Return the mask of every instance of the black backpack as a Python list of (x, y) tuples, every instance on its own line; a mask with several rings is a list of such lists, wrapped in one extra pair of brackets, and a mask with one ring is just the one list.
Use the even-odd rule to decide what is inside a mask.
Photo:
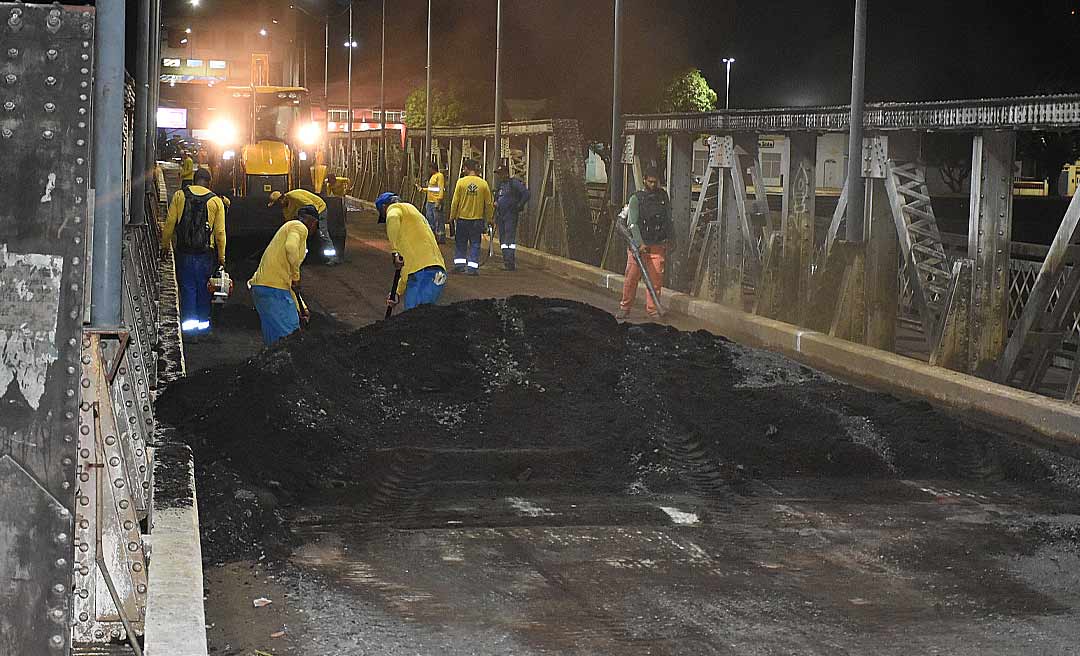
[(208, 219), (208, 202), (217, 195), (211, 192), (201, 196), (196, 196), (188, 189), (184, 189), (185, 201), (183, 212), (176, 227), (176, 250), (181, 253), (190, 254), (203, 254), (211, 251), (211, 232)]
[(650, 245), (664, 243), (672, 236), (672, 232), (670, 203), (666, 191), (659, 189), (653, 193), (643, 190), (637, 192), (638, 205), (639, 227), (644, 243)]

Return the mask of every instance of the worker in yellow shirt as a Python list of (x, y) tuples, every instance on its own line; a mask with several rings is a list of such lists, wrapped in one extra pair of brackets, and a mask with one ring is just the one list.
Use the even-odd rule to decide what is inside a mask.
[(385, 221), (387, 236), (397, 265), (401, 267), (402, 274), (396, 290), (387, 297), (388, 306), (395, 306), (403, 297), (405, 311), (420, 305), (436, 303), (442, 292), (447, 278), (444, 260), (434, 235), (426, 219), (414, 205), (402, 201), (394, 192), (385, 192), (376, 199), (375, 204), (381, 219)]
[(474, 159), (467, 159), (463, 165), (465, 176), (458, 180), (454, 192), (449, 219), (455, 222), (455, 250), (454, 269), (455, 273), (463, 273), (467, 269), (469, 274), (474, 276), (479, 275), (479, 256), (482, 238), (486, 224), (493, 222), (494, 210), (493, 196), (488, 183), (478, 175), (479, 165)]
[(181, 164), (180, 174), (181, 180), (181, 187), (185, 188), (193, 184), (193, 179), (195, 171), (195, 163), (189, 152), (184, 152)]
[(285, 220), (292, 220), (296, 218), (300, 209), (306, 207), (312, 208), (318, 216), (318, 226), (317, 230), (323, 257), (327, 265), (333, 266), (341, 263), (329, 234), (327, 223), (327, 204), (320, 196), (303, 189), (295, 189), (283, 194), (278, 190), (271, 193), (268, 206), (282, 205)]
[(176, 192), (171, 200), (162, 234), (162, 250), (175, 250), (176, 272), (180, 290), (181, 330), (187, 338), (196, 338), (210, 331), (211, 295), (207, 285), (216, 264), (224, 268), (226, 255), (225, 207), (220, 198), (210, 190), (211, 178), (209, 170), (201, 169), (193, 173), (193, 184)]
[(301, 305), (298, 294), (301, 275), (300, 270), (307, 253), (306, 245), (310, 231), (318, 227), (318, 215), (308, 205), (299, 209), (294, 219), (286, 220), (278, 230), (263, 254), (258, 268), (248, 284), (255, 307), (259, 315), (264, 343), (269, 346), (299, 329), (301, 320), (307, 321), (307, 307)]
[(427, 187), (416, 186), (418, 189), (426, 192), (426, 200), (424, 210), (424, 214), (438, 243), (442, 244), (445, 240), (444, 233), (445, 220), (444, 205), (446, 183), (444, 174), (440, 171), (437, 163), (433, 161), (429, 165), (429, 179)]

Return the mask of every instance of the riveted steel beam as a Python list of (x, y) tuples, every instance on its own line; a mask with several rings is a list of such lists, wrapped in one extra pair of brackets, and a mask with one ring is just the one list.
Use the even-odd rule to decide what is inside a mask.
[[(972, 131), (976, 130), (1015, 129), (1031, 130), (1080, 128), (1080, 94), (1067, 95), (919, 102), (872, 103), (865, 106), (864, 129), (877, 131), (914, 130)], [(625, 118), (624, 131), (629, 134), (686, 132), (699, 133), (738, 132), (756, 132), (760, 133), (812, 131), (819, 132), (847, 132), (849, 125), (849, 106), (821, 106), (819, 107), (752, 109), (692, 114), (629, 115)]]

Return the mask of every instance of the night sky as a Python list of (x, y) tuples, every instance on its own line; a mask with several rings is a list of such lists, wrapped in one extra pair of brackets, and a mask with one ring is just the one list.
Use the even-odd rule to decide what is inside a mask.
[[(853, 0), (625, 0), (624, 110), (651, 111), (656, 89), (676, 71), (689, 66), (700, 68), (722, 100), (724, 87), (723, 57), (734, 56), (732, 103), (734, 108), (847, 103), (850, 93)], [(940, 0), (908, 2), (869, 0), (867, 100), (919, 100), (1080, 91), (1077, 47), (1080, 43), (1080, 0), (1034, 0), (1026, 3), (983, 0)], [(506, 98), (550, 98), (552, 114), (581, 119), (590, 133), (603, 134), (610, 115), (612, 24), (612, 0), (504, 0), (504, 81)], [(495, 0), (434, 0), (434, 80), (463, 80), (477, 109), (470, 120), (490, 122), (495, 38)], [(424, 80), (426, 6), (425, 0), (388, 0), (388, 75), (411, 88)], [(377, 81), (381, 0), (355, 0), (355, 33), (360, 44), (355, 62), (357, 83)], [(346, 19), (344, 15), (331, 21), (331, 77), (344, 78)], [(311, 19), (311, 79), (321, 78), (322, 23)], [(325, 13), (327, 7), (348, 6), (339, 0), (294, 0), (314, 13)]]

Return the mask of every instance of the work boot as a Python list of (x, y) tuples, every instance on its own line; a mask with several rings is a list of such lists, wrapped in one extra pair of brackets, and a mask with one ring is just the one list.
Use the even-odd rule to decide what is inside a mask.
[(474, 267), (469, 267), (468, 270), (468, 275), (473, 276), (479, 276), (479, 269)]
[(617, 320), (625, 320), (629, 318), (630, 312), (630, 308), (623, 308), (621, 306), (615, 316)]
[(457, 274), (461, 274), (465, 273), (467, 267), (463, 266), (455, 265), (453, 268), (453, 273)]

